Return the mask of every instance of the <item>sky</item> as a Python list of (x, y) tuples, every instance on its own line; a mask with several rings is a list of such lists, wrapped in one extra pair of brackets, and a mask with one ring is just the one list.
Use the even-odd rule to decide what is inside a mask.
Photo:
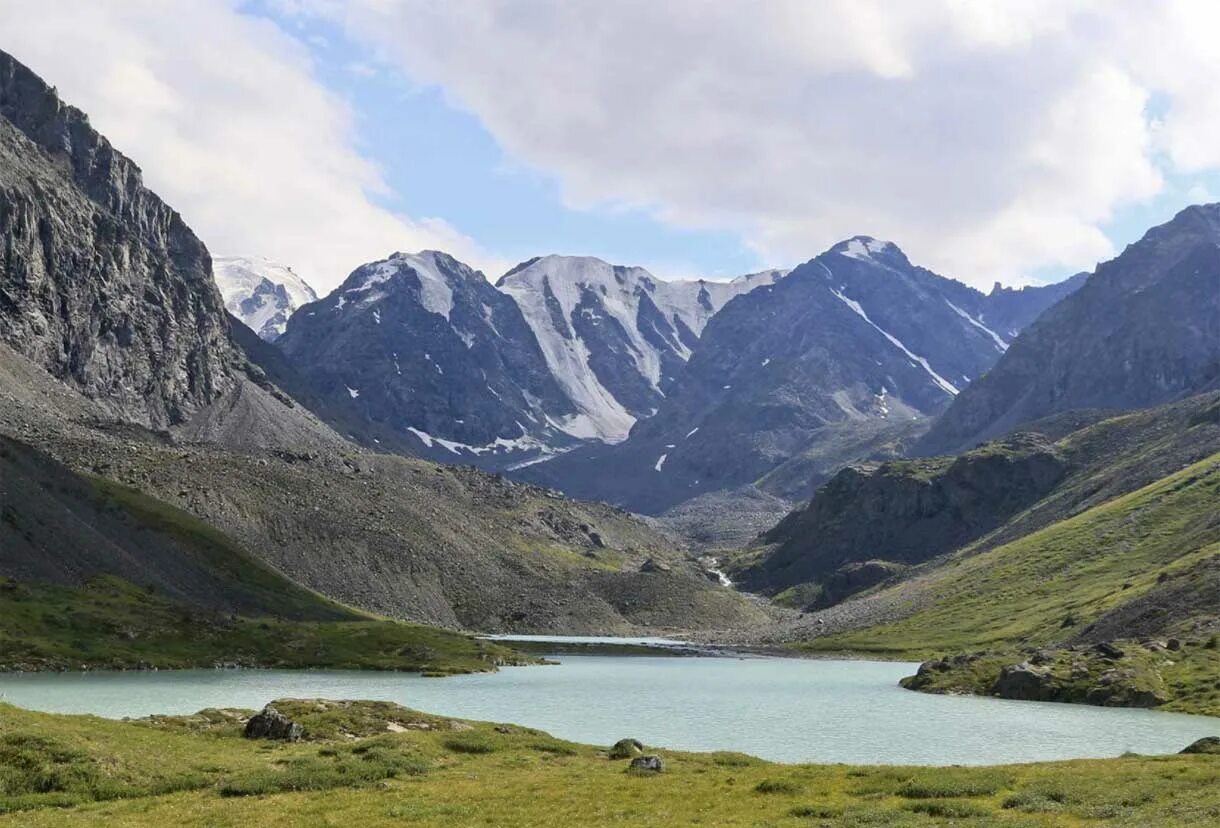
[(1078, 0), (717, 0), (616, 1), (570, 0), (0, 0), (0, 45), (42, 75), (143, 169), (147, 183), (181, 212), (215, 255), (263, 255), (291, 266), (322, 293), (335, 288), (355, 266), (398, 250), (443, 249), (495, 278), (518, 261), (548, 253), (583, 254), (647, 268), (663, 278), (727, 278), (764, 267), (797, 265), (843, 238), (864, 233), (897, 242), (914, 262), (978, 287), (1051, 281), (1091, 268), (1188, 204), (1220, 199), (1220, 4), (1208, 1)]

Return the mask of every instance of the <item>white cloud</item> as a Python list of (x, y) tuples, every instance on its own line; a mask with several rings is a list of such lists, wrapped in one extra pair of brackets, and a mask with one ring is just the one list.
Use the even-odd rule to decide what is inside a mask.
[[(785, 263), (806, 258), (840, 238), (861, 232), (894, 239), (917, 261), (976, 284), (1018, 279), (1038, 268), (1083, 269), (1114, 251), (1101, 229), (1117, 210), (1163, 191), (1163, 172), (1220, 167), (1220, 98), (1214, 91), (1220, 76), (1220, 7), (1215, 2), (1119, 0), (903, 0), (718, 0), (619, 0), (599, 3), (558, 0), (356, 0), (343, 4), (283, 0), (298, 8), (331, 15), (418, 81), (439, 84), (452, 101), (476, 114), (516, 161), (556, 175), (571, 206), (623, 204), (645, 208), (676, 225), (735, 229), (770, 262)], [(1155, 119), (1149, 113), (1158, 97), (1169, 104)]]
[(291, 265), (322, 293), (335, 286), (360, 263), (399, 250), (439, 247), (497, 274), (504, 263), (489, 259), (472, 241), (437, 219), (413, 220), (378, 206), (376, 199), (385, 189), (377, 167), (358, 153), (350, 111), (313, 78), (307, 49), (268, 21), (239, 13), (237, 0), (192, 0), (188, 4), (161, 0), (0, 0), (4, 39), (2, 46), (56, 87), (64, 99), (86, 111), (97, 128), (143, 168), (146, 183), (182, 213), (215, 255), (265, 255)]

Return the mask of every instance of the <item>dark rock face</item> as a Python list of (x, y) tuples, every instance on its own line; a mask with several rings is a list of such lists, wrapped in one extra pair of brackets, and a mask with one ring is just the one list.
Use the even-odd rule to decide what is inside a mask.
[(1013, 429), (1030, 420), (1073, 409), (1140, 408), (1159, 404), (1214, 386), (1220, 373), (1220, 204), (1187, 207), (1168, 223), (1155, 228), (1113, 260), (1103, 263), (1081, 288), (1051, 309), (1020, 335), (993, 370), (973, 384), (949, 408), (917, 448), (926, 454), (955, 451)]
[(898, 461), (875, 468), (848, 468), (840, 472), (816, 494), (807, 508), (793, 512), (760, 539), (775, 547), (754, 566), (735, 575), (748, 589), (775, 593), (797, 584), (814, 582), (832, 587), (818, 606), (826, 606), (889, 576), (879, 571), (861, 572), (839, 568), (871, 559), (901, 564), (916, 564), (953, 550), (987, 533), (1046, 495), (1066, 473), (1066, 463), (1055, 447), (1039, 435), (1018, 435), (955, 458), (939, 458), (927, 461)]
[(900, 574), (906, 568), (893, 562), (878, 560), (868, 560), (861, 562), (851, 562), (840, 567), (821, 578), (818, 583), (819, 589), (817, 597), (807, 609), (815, 610), (832, 606), (855, 594), (883, 583)]
[(363, 423), (367, 442), (377, 438), (385, 448), (401, 447), (435, 459), (475, 464), (508, 453), (523, 455), (528, 449), (574, 442), (548, 421), (572, 414), (574, 409), (551, 375), (537, 342), (515, 302), (495, 288), (479, 273), (443, 253), (430, 251), (417, 255), (400, 254), (357, 268), (337, 290), (321, 301), (305, 305), (291, 318), (287, 331), (276, 341), (308, 383), (311, 395), (324, 400), (332, 410), (348, 412), (350, 421)]
[[(614, 446), (583, 448), (521, 474), (578, 496), (602, 499), (654, 515), (702, 494), (759, 482), (764, 489), (788, 497), (808, 497), (814, 486), (847, 462), (896, 456), (923, 419), (944, 409), (961, 388), (992, 366), (1007, 346), (1008, 338), (985, 323), (992, 297), (913, 265), (895, 245), (860, 236), (842, 243), (800, 267), (774, 285), (765, 285), (730, 301), (708, 323), (684, 371), (677, 376), (655, 416), (638, 422), (625, 442)], [(1031, 289), (1019, 303), (1025, 309), (1057, 297)]]
[(660, 773), (664, 771), (664, 763), (660, 756), (653, 755), (641, 756), (632, 759), (628, 767), (628, 771), (647, 774)]
[(229, 366), (233, 359), (222, 300), (211, 278), (211, 263), (206, 249), (175, 212), (142, 184), (140, 170), (91, 127), (84, 113), (61, 102), (52, 88), (7, 54), (0, 52), (0, 333), (0, 339), (60, 379), (70, 383), (120, 417), (158, 428), (183, 422), (234, 385)]
[(251, 739), (263, 739), (295, 742), (301, 740), (304, 735), (303, 727), (278, 711), (272, 705), (267, 705), (262, 711), (249, 719), (244, 730), (244, 737)]
[(997, 282), (985, 299), (978, 318), (1010, 342), (1050, 307), (1078, 290), (1088, 278), (1089, 273), (1079, 273), (1061, 282), (1039, 286), (1027, 286), (1015, 289), (1005, 287)]

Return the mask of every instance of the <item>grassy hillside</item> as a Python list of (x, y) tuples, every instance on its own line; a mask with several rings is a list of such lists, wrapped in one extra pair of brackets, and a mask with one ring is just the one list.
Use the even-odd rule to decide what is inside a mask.
[(800, 607), (822, 608), (877, 584), (880, 578), (861, 578), (860, 563), (881, 561), (892, 574), (967, 547), (976, 553), (1003, 545), (1150, 484), (1220, 451), (1220, 394), (1202, 394), (1159, 408), (1108, 417), (1087, 412), (1031, 424), (1027, 431), (992, 442), (958, 456), (890, 462), (875, 468), (845, 469), (820, 490), (807, 506), (792, 513), (751, 547), (725, 561), (734, 580)]
[(293, 668), (317, 667), (420, 671), (439, 675), (490, 670), (503, 663), (523, 663), (531, 660), (504, 647), (445, 630), (368, 617), (336, 621), (308, 621), (211, 613), (170, 601), (154, 592), (113, 576), (99, 576), (80, 588), (0, 580), (0, 670), (211, 667), (216, 664)]
[(275, 706), (305, 726), (306, 740), (292, 744), (247, 741), (239, 736), (243, 711), (204, 711), (198, 715), (130, 722), (41, 714), (0, 705), (0, 813), (0, 825), (256, 825), (591, 826), (638, 824), (741, 826), (1071, 826), (1089, 824), (1144, 826), (1212, 825), (1220, 815), (1220, 755), (1188, 755), (1032, 764), (984, 768), (924, 768), (776, 765), (739, 754), (661, 752), (667, 770), (651, 777), (626, 773), (627, 760), (609, 760), (604, 749), (561, 741), (535, 730), (437, 718), (384, 703), (285, 701)]
[[(898, 600), (909, 594), (911, 612), (905, 619), (815, 640), (807, 647), (914, 655), (938, 652), (1054, 644), (1073, 638), (1110, 611), (1136, 599), (1182, 571), (1220, 553), (1220, 453), (1156, 482), (1007, 544), (976, 554), (969, 548), (916, 579), (892, 587)], [(1214, 623), (1213, 617), (1168, 619), (1170, 633), (1193, 625)]]

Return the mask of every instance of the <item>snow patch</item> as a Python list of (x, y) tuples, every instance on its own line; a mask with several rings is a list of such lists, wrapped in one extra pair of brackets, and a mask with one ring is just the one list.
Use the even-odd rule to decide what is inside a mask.
[(864, 261), (874, 261), (875, 256), (884, 253), (893, 243), (866, 237), (856, 237), (847, 241), (845, 248), (839, 252), (844, 256)]
[(668, 455), (667, 453), (662, 453), (654, 465), (654, 470), (657, 472), (661, 472), (666, 460)]
[[(600, 382), (589, 364), (591, 354), (588, 343), (578, 337), (568, 338), (562, 327), (570, 327), (586, 290), (597, 295), (602, 309), (580, 308), (585, 317), (608, 325), (612, 319), (626, 334), (635, 368), (659, 396), (664, 353), (672, 353), (686, 361), (691, 351), (678, 332), (683, 325), (698, 336), (712, 315), (732, 297), (780, 279), (785, 271), (770, 271), (744, 276), (729, 282), (692, 281), (684, 282), (663, 282), (639, 267), (618, 268), (593, 257), (545, 256), (504, 278), (497, 287), (516, 302), (538, 341), (551, 372), (579, 413), (560, 429), (573, 436), (615, 442), (625, 439), (637, 417)], [(646, 337), (639, 327), (639, 309), (644, 295), (654, 304), (662, 318), (650, 325), (652, 336)], [(548, 286), (562, 320), (558, 328), (545, 296)], [(658, 334), (667, 343), (662, 347), (653, 344)]]
[(360, 282), (343, 292), (348, 295), (369, 291), (373, 287), (388, 281), (405, 269), (411, 270), (420, 282), (420, 303), (427, 310), (449, 319), (453, 306), (453, 290), (437, 262), (435, 251), (425, 251), (418, 254), (396, 253), (388, 259), (365, 266), (365, 274)]
[(946, 303), (953, 311), (972, 325), (990, 336), (998, 348), (1001, 352), (1007, 351), (1008, 343), (995, 332), (984, 324), (981, 320), (974, 317), (950, 301), (946, 299)]
[[(923, 368), (938, 386), (947, 393), (955, 396), (960, 392), (957, 388), (942, 376), (935, 372), (927, 360), (911, 351), (899, 340), (872, 321), (859, 303), (849, 298), (839, 291), (833, 288), (829, 288), (834, 295), (867, 323), (880, 333), (912, 361)], [(827, 267), (819, 262), (828, 275), (832, 275)]]
[(360, 397), (360, 390), (344, 385), (349, 395), (353, 399)]
[[(284, 332), (288, 318), (299, 308), (318, 299), (316, 293), (289, 267), (263, 257), (215, 257), (213, 261), (213, 274), (228, 311), (261, 336), (272, 333), (277, 337)], [(277, 288), (281, 288), (286, 296), (286, 301), (278, 293)]]

